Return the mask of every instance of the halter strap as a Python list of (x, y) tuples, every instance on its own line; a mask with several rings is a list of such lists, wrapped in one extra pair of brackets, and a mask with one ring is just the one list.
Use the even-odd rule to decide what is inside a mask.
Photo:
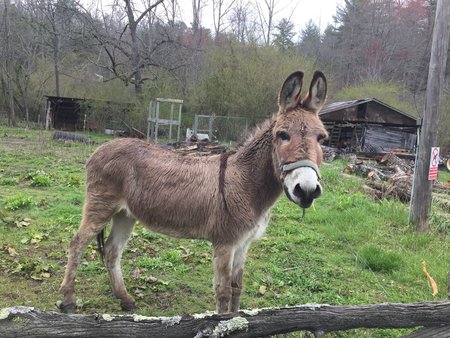
[(280, 168), (281, 172), (287, 172), (302, 167), (308, 167), (313, 169), (316, 173), (319, 179), (321, 179), (321, 177), (318, 166), (316, 164), (309, 160), (301, 160), (287, 164), (280, 164)]

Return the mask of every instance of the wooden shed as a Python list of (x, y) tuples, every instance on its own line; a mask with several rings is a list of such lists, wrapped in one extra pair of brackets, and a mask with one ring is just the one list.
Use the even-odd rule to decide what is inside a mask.
[(47, 100), (46, 107), (46, 124), (47, 128), (52, 128), (62, 130), (71, 130), (69, 131), (83, 130), (85, 122), (85, 115), (82, 108), (82, 104), (86, 100), (79, 98), (53, 96), (46, 96)]
[(374, 98), (365, 99), (332, 103), (322, 108), (319, 115), (329, 133), (329, 139), (325, 145), (357, 152), (378, 153), (383, 153), (391, 151), (409, 153), (415, 153), (420, 125), (420, 119), (401, 111)]

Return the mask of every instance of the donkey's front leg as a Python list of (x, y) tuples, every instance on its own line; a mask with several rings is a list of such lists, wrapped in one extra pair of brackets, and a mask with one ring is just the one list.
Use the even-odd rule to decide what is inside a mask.
[(232, 267), (234, 252), (234, 247), (230, 245), (219, 245), (214, 247), (214, 285), (216, 301), (216, 309), (217, 313), (225, 313), (229, 312), (231, 298), (232, 298), (231, 278), (232, 272)]
[(232, 278), (231, 282), (232, 292), (232, 296), (231, 303), (229, 308), (230, 312), (235, 312), (239, 311), (240, 307), (240, 301), (241, 293), (243, 285), (242, 283), (244, 267), (245, 262), (250, 242), (248, 241), (236, 248), (234, 255), (232, 269)]

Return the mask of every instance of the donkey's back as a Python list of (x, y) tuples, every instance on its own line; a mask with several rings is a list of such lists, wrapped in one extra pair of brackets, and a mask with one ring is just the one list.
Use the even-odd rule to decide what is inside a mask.
[(104, 144), (87, 160), (86, 200), (87, 208), (100, 209), (102, 213), (107, 209), (110, 214), (103, 217), (109, 218), (121, 210), (129, 216), (138, 220), (148, 227), (154, 230), (176, 236), (198, 238), (207, 238), (207, 229), (212, 217), (220, 206), (216, 202), (215, 194), (218, 192), (210, 182), (218, 182), (218, 169), (219, 156), (195, 157), (183, 156), (177, 153), (137, 139), (118, 139)]

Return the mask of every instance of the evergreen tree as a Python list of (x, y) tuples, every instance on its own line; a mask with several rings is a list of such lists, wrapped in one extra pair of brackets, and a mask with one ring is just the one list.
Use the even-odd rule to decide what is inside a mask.
[(284, 52), (293, 49), (294, 45), (293, 38), (295, 34), (294, 31), (294, 24), (284, 17), (275, 27), (276, 32), (274, 34), (274, 39), (272, 43), (275, 47)]
[(310, 20), (300, 34), (299, 51), (309, 56), (315, 57), (317, 60), (319, 56), (319, 51), (321, 43), (321, 35), (319, 27)]

